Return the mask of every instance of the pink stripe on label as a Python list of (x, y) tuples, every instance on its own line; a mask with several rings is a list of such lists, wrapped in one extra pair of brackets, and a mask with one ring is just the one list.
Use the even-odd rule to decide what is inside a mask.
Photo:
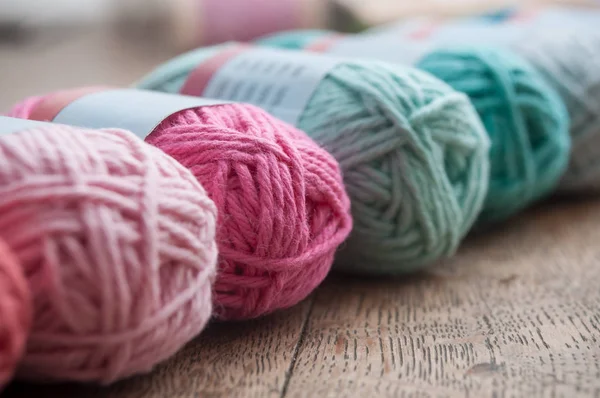
[(408, 37), (416, 41), (429, 39), (441, 25), (441, 22), (435, 20), (426, 23), (421, 26), (416, 30), (408, 34)]
[(516, 13), (508, 20), (509, 23), (513, 23), (517, 22), (518, 23), (527, 22), (532, 20), (536, 18), (540, 12), (540, 10), (538, 9), (530, 9), (526, 10), (523, 10)]
[(317, 40), (313, 43), (307, 46), (304, 50), (320, 53), (324, 53), (328, 51), (334, 44), (346, 36), (342, 34), (333, 34)]
[(196, 67), (190, 74), (180, 90), (180, 94), (192, 96), (201, 96), (214, 74), (225, 64), (233, 58), (250, 48), (250, 45), (237, 45), (219, 53), (213, 57), (208, 59)]
[(111, 89), (111, 87), (103, 86), (95, 86), (91, 87), (87, 87), (61, 91), (46, 98), (37, 105), (30, 114), (29, 119), (40, 121), (53, 121), (56, 117), (64, 108), (80, 98), (90, 94)]
[(250, 41), (258, 37), (274, 32), (299, 28), (301, 24), (300, 18), (302, 11), (299, 7), (303, 5), (303, 1), (293, 0), (194, 0), (199, 2), (203, 29), (202, 36), (204, 44), (211, 44), (234, 40), (239, 41)]

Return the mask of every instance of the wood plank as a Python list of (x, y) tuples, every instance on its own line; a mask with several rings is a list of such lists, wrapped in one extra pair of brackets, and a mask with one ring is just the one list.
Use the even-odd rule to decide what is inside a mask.
[(310, 309), (312, 298), (309, 298), (298, 306), (261, 319), (247, 322), (213, 324), (183, 350), (170, 360), (160, 366), (151, 374), (130, 379), (105, 388), (91, 386), (67, 385), (50, 386), (15, 383), (3, 394), (3, 398), (31, 397), (42, 398), (60, 397), (69, 398), (81, 397), (92, 398), (152, 398), (175, 397), (180, 398), (213, 397), (262, 397), (280, 397), (285, 385), (292, 360), (297, 348), (302, 329)]
[(353, 278), (335, 278), (318, 291), (313, 309), (285, 397), (545, 397), (600, 397), (600, 202), (584, 201), (577, 203), (554, 203), (536, 209), (508, 224), (471, 238), (456, 257), (421, 276), (402, 280)]

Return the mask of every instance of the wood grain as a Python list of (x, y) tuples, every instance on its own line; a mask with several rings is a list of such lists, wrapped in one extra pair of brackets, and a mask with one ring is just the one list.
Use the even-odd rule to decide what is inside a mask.
[(418, 277), (401, 280), (367, 280), (355, 278), (336, 278), (319, 290), (286, 392), (285, 397), (549, 397), (600, 396), (600, 245), (600, 202), (587, 201), (578, 203), (556, 203), (533, 210), (511, 223), (471, 238), (455, 258)]

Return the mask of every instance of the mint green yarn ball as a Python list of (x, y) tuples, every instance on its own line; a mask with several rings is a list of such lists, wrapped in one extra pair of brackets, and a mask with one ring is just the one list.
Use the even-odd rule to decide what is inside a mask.
[[(338, 252), (334, 266), (336, 270), (367, 274), (399, 274), (417, 270), (453, 253), (478, 216), (486, 194), (489, 176), (489, 141), (480, 120), (468, 98), (427, 73), (415, 69), (368, 61), (346, 61), (338, 64), (330, 70), (316, 88), (298, 122), (298, 126), (335, 157), (341, 166), (347, 191), (351, 199), (354, 225), (351, 235)], [(225, 45), (193, 51), (176, 58), (157, 68), (139, 83), (139, 88), (178, 93), (191, 71), (204, 61), (229, 47)], [(290, 51), (280, 50), (277, 55), (286, 58)]]
[[(479, 47), (453, 47), (435, 51), (427, 55), (418, 62), (417, 67), (444, 81), (455, 89), (468, 95), (483, 122), (492, 144), (490, 154), (491, 170), (488, 195), (478, 221), (483, 224), (500, 221), (512, 215), (533, 202), (549, 194), (556, 188), (568, 165), (570, 148), (569, 119), (565, 105), (553, 88), (548, 85), (541, 75), (523, 59), (508, 50)], [(259, 44), (291, 49), (302, 49), (333, 33), (321, 30), (287, 32), (269, 36), (259, 40)], [(403, 51), (400, 47), (389, 51)]]
[(465, 93), (469, 96), (484, 124), (492, 142), (490, 154), (491, 169), (489, 191), (480, 219), (484, 222), (498, 221), (513, 214), (535, 201), (548, 195), (556, 188), (568, 166), (570, 149), (569, 120), (566, 107), (558, 95), (529, 64), (517, 56), (507, 51), (482, 48), (456, 48), (435, 51), (420, 60), (417, 66), (443, 80), (457, 90)]

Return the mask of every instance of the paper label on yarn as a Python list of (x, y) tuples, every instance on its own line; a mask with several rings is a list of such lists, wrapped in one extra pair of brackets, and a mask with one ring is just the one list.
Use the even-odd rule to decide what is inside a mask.
[[(132, 132), (142, 139), (146, 138), (164, 120), (174, 114), (186, 110), (206, 106), (225, 104), (229, 102), (203, 98), (185, 96), (133, 89), (111, 89), (86, 94), (70, 101), (63, 101), (62, 98), (72, 97), (71, 92), (65, 92), (48, 105), (43, 113), (50, 116), (52, 121), (63, 124), (93, 129), (108, 128), (118, 128), (127, 130)], [(53, 104), (57, 105), (51, 109)]]
[(401, 27), (396, 27), (393, 33), (389, 33), (377, 35), (373, 34), (350, 35), (341, 37), (339, 36), (325, 37), (310, 45), (307, 50), (324, 53), (341, 57), (358, 57), (368, 59), (374, 59), (387, 62), (406, 65), (414, 65), (426, 54), (434, 50), (439, 45), (431, 33), (438, 28), (438, 23), (434, 20), (417, 19), (406, 23)]
[(261, 107), (273, 115), (296, 126), (305, 108), (318, 86), (332, 68), (339, 64), (340, 59), (303, 52), (255, 47), (237, 47), (222, 53), (202, 64), (190, 74), (182, 89), (182, 94), (195, 95), (200, 93), (205, 97), (249, 103)]
[(537, 29), (559, 29), (567, 27), (581, 29), (597, 28), (594, 24), (600, 22), (600, 8), (583, 7), (573, 6), (557, 6), (545, 7), (544, 6), (507, 9), (500, 12), (494, 12), (470, 18), (469, 19), (474, 21), (481, 20), (497, 26), (518, 25), (533, 27)]
[[(425, 54), (434, 50), (456, 45), (490, 45), (509, 48), (531, 39), (540, 34), (548, 36), (553, 35), (562, 36), (567, 31), (593, 29), (595, 24), (600, 22), (600, 11), (556, 7), (542, 10), (530, 9), (507, 13), (503, 16), (486, 16), (463, 18), (447, 21), (436, 21), (431, 18), (418, 18), (405, 21), (364, 33), (364, 38), (350, 37), (337, 43), (329, 49), (329, 53), (341, 55), (362, 54), (373, 57), (377, 54), (377, 58), (382, 60), (414, 64)], [(399, 51), (392, 51), (395, 47)]]
[(4, 116), (0, 116), (0, 135), (5, 135), (19, 132), (32, 129), (37, 128), (47, 127), (53, 124), (45, 122), (31, 120), (8, 117)]
[(426, 17), (414, 18), (383, 27), (379, 27), (359, 35), (342, 36), (338, 35), (327, 36), (316, 41), (305, 49), (337, 56), (369, 58), (406, 65), (415, 65), (423, 56), (435, 50), (457, 45), (492, 45), (502, 47), (512, 47), (521, 41), (531, 39), (535, 34), (562, 35), (566, 29), (583, 29), (594, 26), (594, 22), (600, 23), (600, 11), (594, 10), (556, 7), (542, 10), (535, 9), (507, 12), (501, 15), (489, 15), (458, 19), (448, 22)]
[(522, 28), (511, 27), (500, 31), (496, 28), (492, 28), (488, 23), (481, 21), (446, 22), (432, 18), (415, 18), (400, 24), (396, 24), (386, 30), (381, 30), (356, 35), (346, 36), (335, 41), (329, 40), (329, 44), (322, 44), (329, 39), (326, 38), (311, 45), (308, 49), (313, 51), (324, 52), (337, 56), (369, 58), (404, 65), (415, 65), (426, 55), (438, 49), (442, 49), (448, 46), (464, 44), (475, 45), (488, 45), (492, 43), (499, 45), (510, 45), (518, 36)]

